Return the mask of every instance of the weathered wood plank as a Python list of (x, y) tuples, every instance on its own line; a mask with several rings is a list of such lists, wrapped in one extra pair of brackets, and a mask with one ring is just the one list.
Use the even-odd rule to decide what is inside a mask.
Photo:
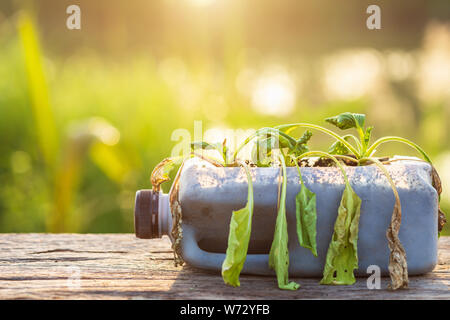
[(187, 266), (174, 268), (169, 238), (149, 240), (136, 239), (133, 234), (0, 234), (0, 299), (201, 299), (450, 299), (450, 237), (442, 237), (439, 241), (439, 262), (434, 271), (424, 276), (410, 278), (410, 288), (393, 292), (386, 289), (389, 282), (389, 278), (382, 278), (382, 290), (369, 290), (366, 286), (366, 279), (360, 277), (354, 286), (320, 286), (317, 279), (293, 279), (301, 283), (301, 288), (294, 292), (282, 291), (277, 288), (275, 279), (270, 277), (241, 276), (241, 288), (232, 288), (224, 285), (220, 275), (206, 272)]

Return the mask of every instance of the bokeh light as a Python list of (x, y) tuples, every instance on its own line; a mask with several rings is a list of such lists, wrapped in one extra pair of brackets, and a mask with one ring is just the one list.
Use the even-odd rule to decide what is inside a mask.
[(289, 74), (283, 67), (275, 66), (265, 70), (261, 76), (256, 79), (252, 92), (252, 105), (255, 110), (263, 114), (282, 117), (288, 115), (293, 111), (296, 101), (296, 96), (298, 88)]

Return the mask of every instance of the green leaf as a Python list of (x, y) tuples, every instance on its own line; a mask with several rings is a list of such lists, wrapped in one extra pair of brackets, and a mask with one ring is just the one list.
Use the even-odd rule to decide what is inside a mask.
[(295, 146), (293, 149), (289, 149), (288, 154), (292, 154), (296, 156), (298, 156), (308, 151), (310, 150), (306, 144), (310, 139), (312, 135), (312, 131), (311, 133), (308, 129), (296, 142)]
[(254, 145), (252, 149), (252, 158), (256, 163), (257, 167), (269, 167), (272, 161), (271, 157), (271, 153), (273, 149), (276, 145), (275, 137), (271, 136), (269, 137), (258, 137), (255, 141)]
[(248, 168), (244, 163), (243, 165), (247, 175), (248, 183), (248, 190), (247, 203), (245, 207), (239, 210), (233, 211), (230, 223), (227, 252), (226, 250), (226, 257), (222, 265), (222, 276), (225, 283), (235, 287), (240, 285), (239, 276), (245, 262), (247, 253), (251, 230), (253, 210), (254, 205), (253, 196), (253, 188), (251, 176)]
[(365, 114), (361, 114), (346, 112), (326, 119), (324, 120), (328, 122), (343, 130), (352, 128), (363, 129), (365, 121)]
[(300, 193), (296, 197), (296, 205), (297, 227), (297, 231), (299, 242), (299, 244), (303, 247), (310, 249), (314, 256), (317, 256), (316, 239), (316, 197), (314, 193), (313, 193), (302, 184)]
[(299, 241), (299, 244), (303, 247), (310, 249), (314, 256), (317, 256), (316, 237), (316, 222), (317, 218), (316, 209), (316, 195), (305, 186), (301, 176), (301, 171), (297, 164), (297, 166), (301, 187), (300, 191), (296, 197), (296, 211), (297, 229), (297, 233)]
[(312, 132), (308, 130), (306, 131), (305, 131), (303, 135), (297, 140), (297, 144), (307, 144), (307, 143), (310, 139), (312, 136)]
[(285, 203), (286, 199), (286, 190), (287, 186), (286, 171), (286, 166), (284, 157), (280, 156), (283, 170), (283, 180), (279, 206), (276, 222), (274, 237), (269, 254), (269, 267), (275, 270), (277, 277), (278, 285), (280, 289), (291, 290), (296, 290), (301, 286), (294, 282), (289, 282), (288, 275), (289, 262), (288, 241), (288, 234)]
[(328, 250), (321, 284), (346, 285), (350, 285), (356, 282), (353, 272), (358, 267), (357, 246), (359, 224), (361, 200), (353, 190), (349, 183), (347, 183), (343, 193), (334, 228), (334, 232)]
[(328, 153), (336, 155), (347, 155), (351, 153), (349, 149), (341, 142), (338, 140), (337, 140), (329, 147), (328, 152)]
[(369, 128), (368, 126), (364, 134), (364, 145), (367, 146), (369, 145), (370, 140), (371, 136), (371, 132), (373, 128), (373, 126), (370, 126)]

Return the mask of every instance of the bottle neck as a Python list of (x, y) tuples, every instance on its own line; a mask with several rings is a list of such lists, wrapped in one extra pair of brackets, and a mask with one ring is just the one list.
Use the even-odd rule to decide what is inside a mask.
[(170, 206), (169, 195), (161, 192), (159, 195), (158, 214), (159, 212), (158, 226), (160, 236), (165, 235), (169, 235), (172, 227), (172, 220)]

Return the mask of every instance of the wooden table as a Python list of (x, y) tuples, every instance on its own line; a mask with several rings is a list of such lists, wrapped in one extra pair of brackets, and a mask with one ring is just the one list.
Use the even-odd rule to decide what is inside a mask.
[(293, 279), (301, 283), (301, 288), (296, 292), (278, 290), (275, 278), (241, 275), (241, 287), (235, 288), (225, 286), (220, 275), (206, 272), (189, 266), (175, 267), (169, 239), (139, 240), (132, 234), (0, 234), (0, 299), (450, 299), (450, 237), (442, 237), (439, 241), (439, 261), (433, 273), (418, 277), (410, 277), (410, 285), (408, 289), (393, 291), (386, 290), (390, 278), (382, 278), (381, 290), (367, 290), (366, 278), (359, 278), (354, 286), (322, 286), (318, 284), (319, 279)]

